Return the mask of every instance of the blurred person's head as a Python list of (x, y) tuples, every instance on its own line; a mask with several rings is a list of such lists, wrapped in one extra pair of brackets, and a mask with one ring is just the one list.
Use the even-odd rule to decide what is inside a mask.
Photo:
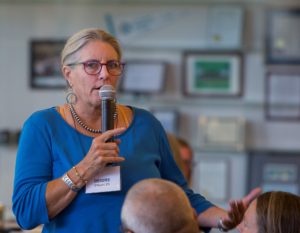
[(122, 227), (124, 232), (141, 233), (198, 233), (198, 225), (195, 212), (190, 203), (187, 197), (181, 188), (172, 182), (160, 179), (147, 179), (137, 183), (131, 188), (127, 194), (122, 208), (121, 215)]
[(191, 181), (192, 171), (193, 153), (193, 151), (191, 147), (187, 141), (181, 138), (178, 138), (180, 154), (182, 163), (183, 173), (189, 183)]
[(238, 227), (239, 231), (242, 233), (293, 233), (300, 232), (300, 197), (290, 193), (277, 191), (267, 192), (262, 194), (256, 199), (251, 203), (245, 214), (244, 218), (242, 222)]

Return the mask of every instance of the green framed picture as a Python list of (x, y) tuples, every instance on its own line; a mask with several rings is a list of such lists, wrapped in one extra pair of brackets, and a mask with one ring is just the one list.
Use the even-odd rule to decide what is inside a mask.
[(238, 52), (225, 52), (223, 53), (209, 52), (186, 51), (184, 54), (184, 72), (183, 74), (185, 82), (184, 89), (184, 93), (188, 95), (197, 95), (220, 96), (240, 96), (242, 93), (242, 55)]

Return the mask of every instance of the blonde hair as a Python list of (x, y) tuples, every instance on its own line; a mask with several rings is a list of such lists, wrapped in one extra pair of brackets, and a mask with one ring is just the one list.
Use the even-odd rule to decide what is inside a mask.
[(290, 193), (278, 191), (274, 191), (272, 192), (268, 192), (261, 195), (257, 198), (257, 204), (256, 211), (257, 215), (258, 233), (292, 233), (299, 232), (300, 224), (300, 197)]
[(103, 42), (105, 42), (109, 44), (114, 48), (118, 55), (118, 59), (121, 60), (122, 56), (121, 48), (119, 43), (115, 37), (103, 30), (96, 28), (87, 28), (89, 29), (84, 29), (76, 33), (68, 39), (62, 51), (61, 56), (61, 66), (66, 65), (72, 63), (74, 63), (76, 58), (76, 53), (80, 50), (88, 43), (91, 41), (99, 40)]

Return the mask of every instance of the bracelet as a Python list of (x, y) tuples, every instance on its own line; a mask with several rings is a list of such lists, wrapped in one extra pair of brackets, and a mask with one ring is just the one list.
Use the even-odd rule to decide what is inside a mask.
[(62, 180), (72, 191), (77, 192), (81, 189), (75, 185), (72, 180), (71, 180), (67, 174), (68, 173), (65, 173), (62, 178)]
[(82, 176), (81, 176), (77, 170), (76, 166), (73, 166), (73, 168), (77, 177), (84, 183), (85, 183), (85, 185), (88, 183), (86, 179), (85, 181)]
[(228, 230), (228, 228), (227, 230), (223, 223), (223, 221), (220, 217), (218, 220), (217, 226), (219, 231), (222, 232), (227, 232)]

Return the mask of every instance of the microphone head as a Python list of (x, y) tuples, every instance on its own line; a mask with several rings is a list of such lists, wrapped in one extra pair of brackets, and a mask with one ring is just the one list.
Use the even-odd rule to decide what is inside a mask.
[(102, 100), (113, 99), (115, 99), (115, 88), (114, 90), (113, 86), (109, 85), (104, 85), (100, 88), (99, 92), (99, 96), (100, 96)]

